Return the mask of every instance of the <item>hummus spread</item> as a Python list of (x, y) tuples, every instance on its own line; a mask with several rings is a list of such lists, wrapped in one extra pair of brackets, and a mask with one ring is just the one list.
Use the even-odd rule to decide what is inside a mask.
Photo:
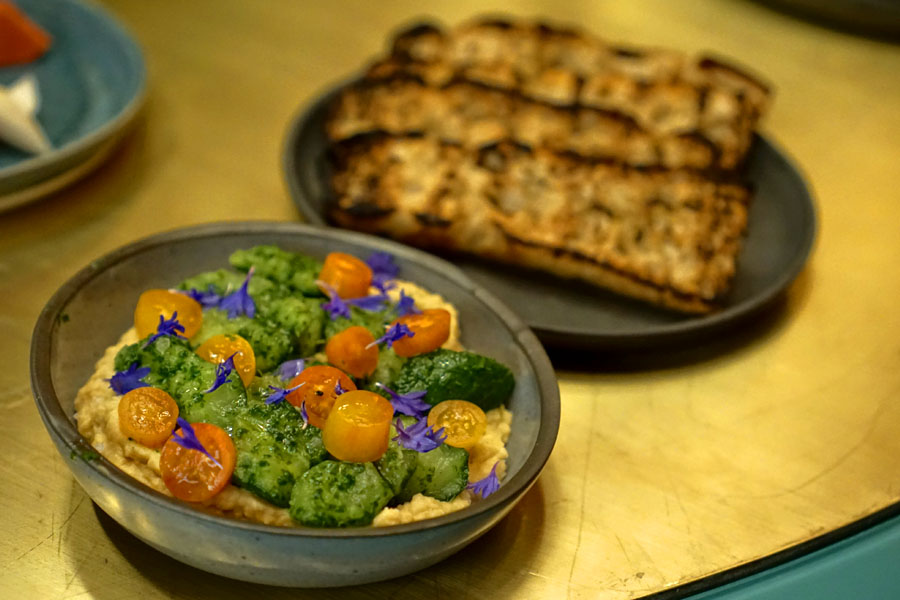
[[(171, 496), (160, 475), (159, 462), (161, 452), (132, 441), (120, 432), (118, 420), (118, 405), (120, 398), (110, 387), (107, 380), (115, 374), (114, 359), (120, 348), (140, 341), (133, 327), (125, 333), (116, 344), (108, 348), (96, 365), (95, 372), (78, 393), (75, 400), (76, 418), (79, 431), (101, 455), (123, 471), (156, 491)], [(497, 463), (496, 475), (502, 480), (506, 473), (506, 459), (508, 455), (505, 445), (510, 433), (512, 413), (503, 406), (486, 412), (487, 424), (485, 435), (469, 452), (469, 482), (477, 481), (488, 475), (492, 467)], [(271, 525), (294, 526), (287, 509), (277, 507), (245, 490), (229, 484), (222, 491), (200, 506), (209, 512)], [(374, 519), (373, 526), (385, 526), (412, 522), (440, 516), (465, 508), (472, 503), (474, 495), (466, 489), (451, 501), (441, 501), (418, 493), (408, 502), (395, 507), (384, 508)], [(399, 290), (412, 297), (420, 308), (443, 308), (451, 312), (451, 334), (443, 347), (461, 351), (457, 310), (439, 295), (431, 293), (409, 282), (398, 282), (398, 286), (388, 293), (395, 302), (399, 297)]]

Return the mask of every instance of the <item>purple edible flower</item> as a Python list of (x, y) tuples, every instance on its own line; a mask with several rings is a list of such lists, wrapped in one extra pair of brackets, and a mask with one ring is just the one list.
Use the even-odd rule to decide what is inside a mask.
[(277, 370), (277, 374), (282, 381), (289, 381), (301, 373), (305, 367), (305, 359), (301, 358), (286, 361), (279, 366)]
[(251, 318), (255, 317), (255, 302), (248, 292), (248, 284), (254, 272), (254, 267), (251, 266), (243, 283), (239, 289), (232, 293), (227, 295), (220, 300), (217, 307), (228, 312), (228, 318), (234, 318), (241, 315), (245, 315)]
[(149, 385), (141, 380), (152, 371), (149, 367), (138, 368), (138, 362), (133, 362), (126, 371), (117, 372), (110, 378), (105, 380), (110, 383), (110, 388), (119, 395), (123, 395), (132, 390), (142, 387), (146, 387)]
[(205, 391), (204, 393), (210, 393), (217, 389), (222, 385), (226, 383), (231, 373), (235, 370), (234, 357), (237, 353), (234, 353), (225, 360), (217, 365), (216, 370), (216, 377), (214, 383), (211, 388)]
[(309, 420), (307, 411), (306, 406), (306, 402), (304, 399), (301, 403), (300, 410), (299, 412), (304, 423), (303, 428), (305, 429), (309, 424)]
[(184, 448), (201, 452), (216, 464), (220, 469), (224, 467), (207, 451), (197, 437), (193, 428), (189, 422), (178, 416), (176, 425), (182, 429), (182, 435), (178, 435), (177, 431), (173, 431), (173, 437), (174, 441)]
[(204, 308), (208, 308), (217, 307), (222, 299), (223, 297), (216, 293), (213, 285), (209, 284), (206, 292), (204, 292), (194, 288), (180, 293), (184, 293), (199, 303)]
[(396, 392), (379, 382), (376, 382), (376, 386), (384, 390), (390, 395), (390, 399), (395, 411), (405, 415), (421, 418), (430, 410), (431, 406), (421, 399), (427, 394), (426, 390), (417, 391), (401, 394)]
[(396, 311), (399, 316), (404, 316), (410, 314), (420, 314), (421, 310), (416, 306), (414, 300), (411, 296), (407, 296), (402, 289), (400, 292), (400, 297), (396, 305)]
[(375, 340), (365, 347), (368, 348), (385, 342), (388, 348), (391, 348), (393, 343), (405, 337), (414, 337), (415, 333), (406, 325), (402, 323), (396, 323), (386, 331), (385, 335)]
[(338, 396), (343, 394), (347, 392), (349, 390), (345, 390), (341, 385), (340, 381), (339, 379), (336, 383), (334, 390), (335, 392), (335, 396)]
[(327, 312), (332, 321), (336, 320), (340, 317), (350, 319), (351, 315), (349, 305), (335, 293), (331, 295), (328, 302), (321, 304), (321, 308)]
[(380, 310), (383, 306), (385, 304), (389, 302), (389, 298), (383, 294), (379, 294), (366, 296), (358, 298), (344, 300), (346, 303), (366, 311), (372, 312)]
[(487, 497), (497, 491), (500, 486), (499, 479), (496, 474), (496, 468), (499, 463), (495, 463), (490, 472), (486, 477), (478, 481), (467, 484), (466, 488), (470, 490), (475, 494), (481, 496), (482, 499)]
[(365, 262), (371, 269), (373, 273), (372, 281), (372, 285), (377, 288), (383, 293), (395, 286), (389, 281), (396, 278), (399, 272), (399, 266), (395, 263), (392, 255), (385, 252), (375, 252), (368, 257)]
[(419, 419), (416, 423), (405, 428), (401, 419), (397, 418), (394, 424), (398, 434), (391, 439), (398, 442), (402, 447), (424, 453), (433, 450), (441, 445), (446, 438), (443, 427), (434, 432), (433, 426), (429, 426), (424, 418)]
[(383, 294), (364, 296), (359, 298), (343, 299), (339, 296), (334, 288), (325, 282), (317, 281), (318, 284), (324, 287), (330, 300), (320, 306), (328, 313), (332, 321), (340, 317), (351, 318), (350, 306), (354, 306), (363, 310), (370, 312), (380, 310), (385, 303), (389, 302), (387, 296)]
[(286, 389), (272, 386), (267, 386), (274, 392), (264, 401), (267, 405), (280, 403), (284, 401), (287, 395), (303, 386), (305, 382), (291, 388)]
[(159, 322), (156, 333), (151, 336), (145, 345), (145, 347), (150, 345), (158, 338), (164, 336), (172, 336), (185, 338), (180, 334), (185, 331), (185, 327), (178, 322), (177, 317), (177, 311), (174, 311), (170, 320), (166, 320), (163, 315), (159, 315)]

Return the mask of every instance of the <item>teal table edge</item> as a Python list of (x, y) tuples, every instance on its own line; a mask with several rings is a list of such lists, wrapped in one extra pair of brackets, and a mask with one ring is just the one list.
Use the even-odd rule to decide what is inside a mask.
[(651, 596), (656, 599), (685, 598), (692, 600), (792, 600), (900, 599), (900, 504), (895, 504), (863, 519), (766, 558), (703, 580)]

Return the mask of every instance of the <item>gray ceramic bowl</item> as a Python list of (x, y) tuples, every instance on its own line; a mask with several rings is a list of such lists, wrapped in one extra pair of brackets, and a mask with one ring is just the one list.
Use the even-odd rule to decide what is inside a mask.
[[(559, 392), (551, 364), (534, 335), (515, 315), (450, 264), (425, 253), (384, 240), (350, 232), (283, 223), (250, 222), (214, 224), (169, 232), (130, 244), (90, 264), (59, 289), (40, 314), (32, 339), (31, 376), (37, 407), (54, 443), (75, 477), (96, 504), (137, 537), (166, 554), (198, 568), (237, 579), (284, 586), (322, 587), (365, 583), (404, 575), (438, 562), (476, 539), (500, 520), (531, 487), (550, 455), (559, 427)], [(324, 529), (263, 526), (206, 514), (142, 485), (96, 454), (75, 429), (73, 402), (77, 391), (89, 377), (99, 356), (131, 325), (134, 303), (143, 289), (171, 286), (192, 273), (225, 266), (231, 251), (259, 244), (271, 244), (320, 257), (333, 250), (365, 255), (375, 250), (393, 253), (401, 267), (401, 275), (445, 296), (460, 312), (463, 344), (508, 364), (516, 375), (516, 388), (509, 405), (514, 415), (508, 447), (510, 471), (498, 492), (464, 510), (440, 518), (385, 528)]]

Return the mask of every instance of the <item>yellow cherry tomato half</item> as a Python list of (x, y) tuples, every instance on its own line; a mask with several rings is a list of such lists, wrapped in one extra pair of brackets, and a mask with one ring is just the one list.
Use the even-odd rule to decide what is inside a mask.
[(197, 348), (196, 353), (205, 360), (218, 365), (234, 354), (234, 365), (245, 387), (250, 384), (256, 373), (256, 363), (255, 354), (249, 342), (241, 336), (234, 334), (219, 334), (211, 337), (205, 341)]
[(325, 351), (328, 362), (355, 377), (360, 378), (370, 375), (377, 367), (379, 356), (379, 351), (373, 335), (364, 326), (352, 326), (332, 336), (326, 343)]
[(301, 384), (303, 386), (287, 395), (288, 402), (299, 408), (305, 401), (307, 416), (310, 424), (322, 430), (338, 395), (336, 390), (338, 382), (345, 392), (357, 390), (357, 388), (351, 377), (336, 367), (324, 365), (309, 366), (289, 382), (288, 387), (293, 388)]
[(397, 355), (403, 357), (409, 357), (430, 352), (439, 348), (449, 339), (451, 319), (450, 313), (444, 309), (427, 309), (417, 314), (410, 314), (400, 317), (391, 324), (403, 323), (415, 334), (411, 337), (404, 337), (394, 342), (392, 347)]
[(160, 321), (160, 316), (168, 320), (177, 312), (177, 320), (186, 330), (180, 334), (187, 338), (193, 337), (199, 330), (202, 324), (202, 306), (195, 300), (185, 294), (162, 289), (151, 289), (142, 293), (138, 300), (134, 314), (134, 324), (140, 338), (144, 338), (156, 332)]
[[(175, 441), (174, 436), (170, 437), (163, 447), (160, 456), (160, 473), (164, 483), (176, 498), (192, 502), (200, 502), (210, 499), (225, 487), (230, 480), (236, 462), (236, 452), (234, 444), (227, 432), (217, 426), (206, 423), (193, 423), (192, 427), (198, 440), (206, 450), (220, 464), (217, 465), (199, 450), (185, 448)], [(179, 429), (177, 433), (183, 436), (183, 431)]]
[(378, 394), (363, 390), (355, 390), (338, 396), (326, 421), (322, 434), (322, 439), (326, 450), (337, 459), (352, 462), (369, 462), (377, 460), (386, 452), (389, 440), (391, 420), (394, 412), (393, 407), (389, 401)]
[[(349, 254), (338, 252), (332, 252), (327, 255), (323, 263), (323, 267), (318, 276), (318, 280), (333, 288), (340, 297), (346, 299), (359, 298), (367, 295), (372, 279), (373, 274), (371, 268), (363, 261), (356, 257)], [(328, 289), (323, 287), (323, 292), (328, 293)]]
[(145, 446), (152, 448), (157, 448), (162, 446), (170, 436), (176, 424), (179, 413), (178, 406), (172, 397), (165, 391), (158, 388), (146, 386), (134, 389), (123, 395), (118, 404), (119, 427), (122, 434)]
[(486, 428), (486, 416), (483, 410), (475, 404), (464, 400), (448, 400), (439, 403), (432, 408), (428, 414), (427, 423), (436, 431), (440, 428), (444, 428), (444, 432), (447, 436), (445, 443), (452, 446), (467, 449), (472, 448), (484, 435)]

